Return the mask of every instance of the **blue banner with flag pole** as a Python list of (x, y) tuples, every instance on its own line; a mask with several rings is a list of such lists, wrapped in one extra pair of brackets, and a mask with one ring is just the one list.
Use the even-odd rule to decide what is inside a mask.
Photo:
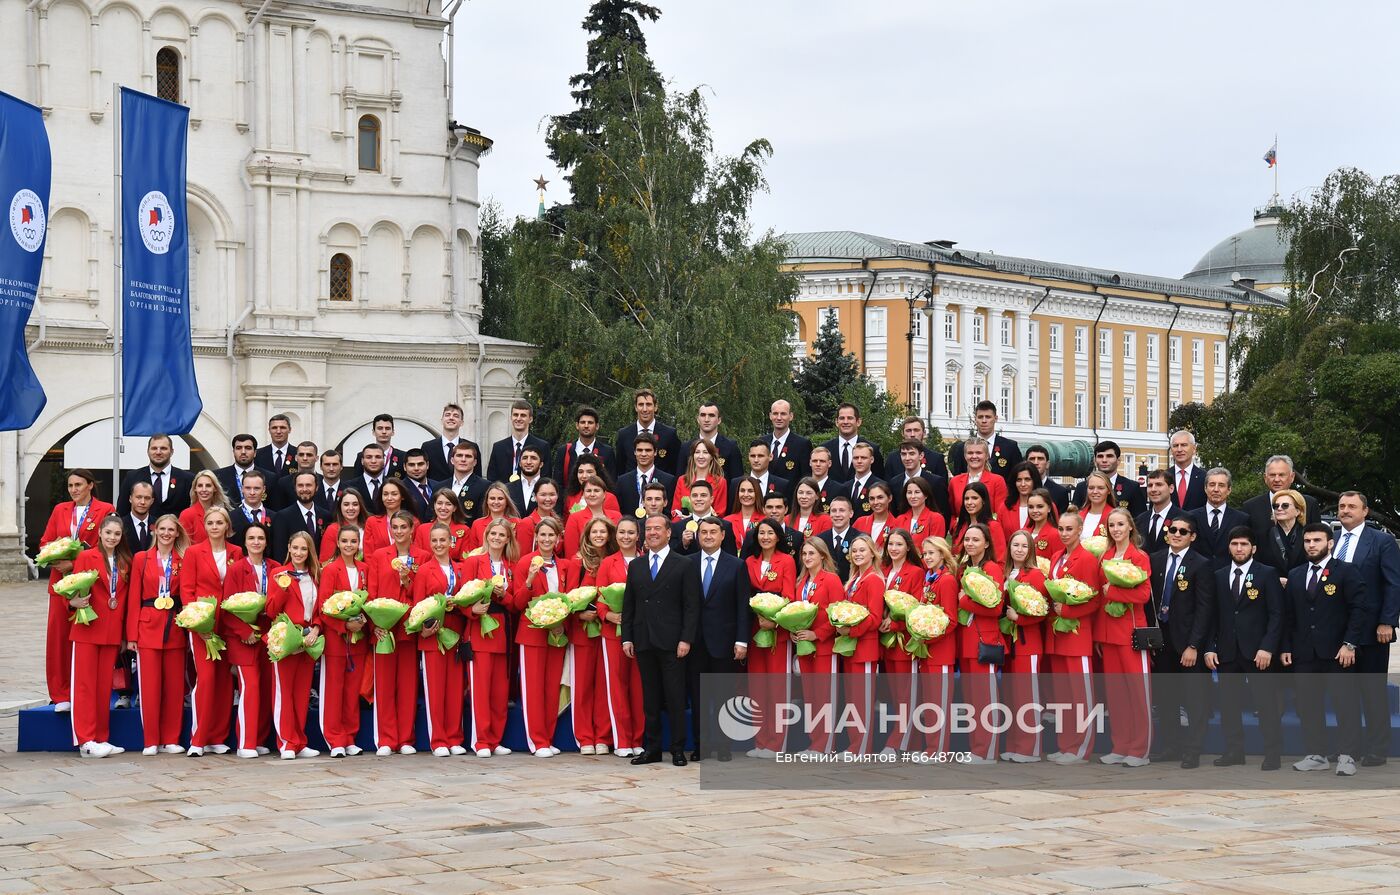
[(0, 91), (0, 207), (6, 214), (6, 223), (0, 230), (0, 430), (24, 429), (31, 426), (45, 406), (47, 398), (29, 360), (25, 343), (25, 328), (36, 299), (46, 239), (51, 179), (51, 150), (40, 109)]
[(185, 434), (192, 430), (202, 409), (193, 362), (189, 292), (188, 234), (186, 208), (188, 108), (123, 87), (120, 92), (120, 192), (121, 255), (120, 298), (121, 435)]

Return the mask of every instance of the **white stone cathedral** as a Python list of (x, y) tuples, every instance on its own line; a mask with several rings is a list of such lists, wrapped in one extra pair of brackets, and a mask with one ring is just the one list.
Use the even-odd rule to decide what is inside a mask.
[[(29, 431), (0, 433), (0, 576), (20, 575), (19, 545), (34, 541), (53, 501), (64, 499), (60, 469), (111, 466), (113, 268), (112, 87), (120, 83), (190, 107), (188, 206), (194, 351), (204, 410), (192, 433), (176, 442), (177, 466), (211, 467), (230, 463), (229, 438), (247, 430), (266, 442), (266, 420), (278, 411), (292, 417), (293, 440), (360, 448), (374, 414), (387, 411), (399, 418), (396, 446), (413, 447), (435, 434), (442, 406), (451, 400), (466, 409), (465, 432), (484, 444), (503, 435), (528, 346), (481, 336), (478, 171), (491, 140), (451, 121), (445, 41), (448, 25), (440, 0), (0, 0), (0, 89), (43, 108), (53, 153), (50, 223), (40, 291), (27, 333), (32, 361), (48, 395), (48, 406)], [(129, 438), (121, 465), (130, 469), (145, 463), (144, 439)]]

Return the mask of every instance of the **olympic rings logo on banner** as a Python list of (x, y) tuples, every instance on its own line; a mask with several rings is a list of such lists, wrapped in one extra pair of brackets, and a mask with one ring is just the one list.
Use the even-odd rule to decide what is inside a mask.
[(19, 190), (12, 199), (9, 209), (9, 221), (11, 231), (17, 243), (26, 251), (32, 253), (37, 252), (43, 243), (46, 231), (46, 217), (43, 205), (35, 191), (25, 188)]
[(144, 195), (138, 207), (138, 227), (143, 244), (152, 254), (163, 255), (169, 251), (175, 225), (173, 211), (165, 195), (159, 191), (151, 191)]

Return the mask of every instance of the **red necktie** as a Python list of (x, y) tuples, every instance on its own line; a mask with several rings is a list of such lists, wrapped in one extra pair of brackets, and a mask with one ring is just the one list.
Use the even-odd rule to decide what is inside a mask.
[(1184, 508), (1184, 502), (1188, 486), (1188, 475), (1186, 470), (1179, 470), (1179, 475), (1180, 483), (1177, 492), (1177, 500), (1179, 507)]

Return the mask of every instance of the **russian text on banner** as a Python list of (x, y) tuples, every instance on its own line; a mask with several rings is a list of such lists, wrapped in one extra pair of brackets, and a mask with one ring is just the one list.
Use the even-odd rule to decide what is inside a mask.
[(44, 253), (51, 181), (51, 152), (41, 110), (10, 95), (0, 92), (0, 204), (7, 214), (7, 225), (0, 230), (0, 430), (24, 429), (32, 425), (46, 404), (46, 395), (30, 363), (25, 344), (25, 328), (35, 302)]

